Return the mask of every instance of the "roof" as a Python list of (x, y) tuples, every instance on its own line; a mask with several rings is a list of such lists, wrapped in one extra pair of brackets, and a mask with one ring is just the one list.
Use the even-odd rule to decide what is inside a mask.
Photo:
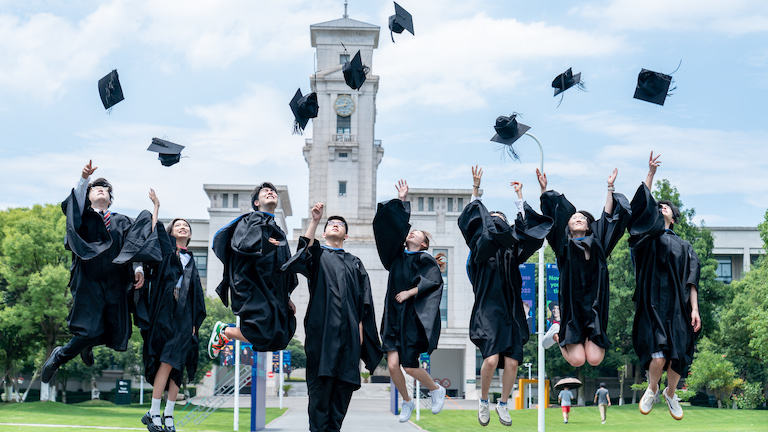
[(375, 29), (379, 29), (379, 26), (374, 25), (366, 23), (349, 18), (341, 18), (329, 21), (321, 23), (315, 24), (310, 25), (310, 29), (317, 28), (346, 28)]

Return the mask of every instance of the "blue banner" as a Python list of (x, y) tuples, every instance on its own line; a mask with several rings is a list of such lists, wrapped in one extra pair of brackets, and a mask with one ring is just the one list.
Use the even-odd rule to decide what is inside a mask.
[(421, 353), (419, 359), (421, 367), (429, 373), (430, 373), (430, 355), (427, 353)]
[(556, 264), (546, 264), (546, 282), (547, 294), (546, 298), (547, 310), (547, 319), (546, 324), (547, 330), (555, 322), (560, 323), (560, 308), (558, 300), (559, 288), (559, 270)]
[(528, 323), (530, 333), (532, 334), (536, 332), (536, 321), (534, 318), (536, 315), (536, 307), (535, 303), (536, 293), (536, 287), (535, 278), (536, 264), (528, 263), (524, 264), (520, 264), (519, 269), (522, 279), (521, 298), (522, 298), (524, 310), (527, 314), (526, 319)]

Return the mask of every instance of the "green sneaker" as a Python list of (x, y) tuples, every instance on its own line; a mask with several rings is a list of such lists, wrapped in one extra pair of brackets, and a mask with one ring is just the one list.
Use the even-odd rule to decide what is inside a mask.
[(228, 326), (225, 322), (217, 321), (214, 326), (209, 340), (208, 349), (208, 354), (211, 359), (213, 359), (217, 357), (220, 351), (230, 340), (224, 335), (224, 331)]

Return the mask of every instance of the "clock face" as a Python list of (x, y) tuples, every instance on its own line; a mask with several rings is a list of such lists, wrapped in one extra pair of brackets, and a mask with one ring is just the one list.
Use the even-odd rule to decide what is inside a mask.
[(349, 116), (354, 112), (355, 106), (354, 102), (350, 95), (339, 95), (334, 103), (334, 108), (336, 112), (339, 116), (345, 117)]

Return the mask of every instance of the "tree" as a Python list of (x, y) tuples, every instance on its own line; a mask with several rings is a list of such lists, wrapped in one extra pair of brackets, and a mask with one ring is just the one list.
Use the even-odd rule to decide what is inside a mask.
[(300, 341), (294, 338), (289, 343), (286, 349), (291, 352), (291, 369), (294, 370), (304, 368), (306, 368), (307, 359), (304, 347)]
[(718, 351), (716, 345), (706, 338), (699, 342), (699, 347), (698, 351), (694, 356), (694, 360), (690, 368), (690, 373), (686, 381), (686, 383), (690, 389), (695, 391), (704, 387), (708, 388), (714, 393), (717, 400), (718, 408), (722, 407), (722, 400), (730, 397), (734, 390), (742, 381), (736, 377), (736, 369), (732, 362), (728, 360), (726, 355)]

